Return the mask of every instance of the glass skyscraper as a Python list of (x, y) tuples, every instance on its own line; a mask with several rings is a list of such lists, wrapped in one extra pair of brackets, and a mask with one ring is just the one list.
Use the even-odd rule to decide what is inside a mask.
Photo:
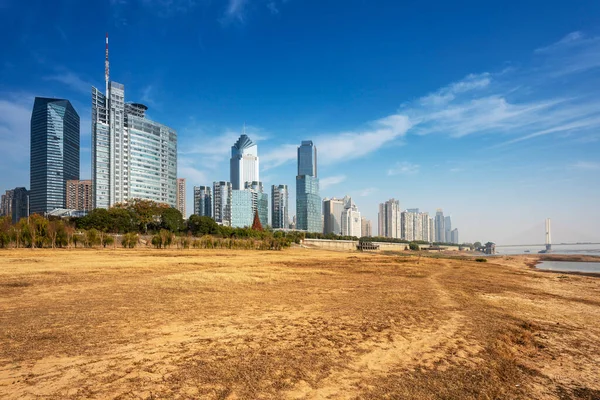
[(289, 205), (288, 200), (288, 189), (287, 185), (272, 185), (271, 195), (272, 201), (272, 208), (271, 221), (273, 229), (279, 229), (288, 228), (289, 221), (288, 212)]
[(253, 222), (255, 206), (254, 205), (255, 198), (254, 193), (250, 190), (232, 190), (231, 211), (231, 226), (236, 228), (251, 227)]
[(210, 186), (194, 186), (194, 215), (213, 217), (212, 206), (212, 192)]
[(107, 38), (106, 61), (106, 94), (92, 86), (92, 172), (94, 208), (108, 208), (115, 204), (138, 198), (150, 200), (176, 207), (177, 203), (177, 134), (173, 129), (145, 118), (146, 105), (136, 103), (125, 103), (125, 90), (123, 85), (109, 80), (108, 71), (108, 38)]
[(223, 181), (213, 182), (213, 219), (218, 223), (225, 226), (230, 226), (231, 224), (232, 189), (232, 186), (230, 182)]
[(30, 212), (43, 214), (58, 208), (66, 208), (66, 180), (79, 179), (80, 133), (80, 120), (79, 116), (68, 100), (36, 97), (34, 103), (31, 119), (30, 174)]
[(444, 216), (443, 211), (442, 209), (437, 209), (435, 217), (435, 242), (442, 243), (446, 241), (445, 238), (445, 220)]
[(302, 141), (301, 146), (298, 147), (298, 174), (296, 178), (296, 206), (297, 222), (296, 229), (303, 230), (310, 232), (322, 232), (321, 206), (321, 199), (319, 195), (319, 181), (317, 175), (317, 150), (312, 141)]
[(247, 135), (242, 134), (231, 149), (230, 170), (230, 178), (233, 190), (244, 190), (246, 182), (260, 181), (259, 176), (259, 160), (257, 150), (257, 146)]

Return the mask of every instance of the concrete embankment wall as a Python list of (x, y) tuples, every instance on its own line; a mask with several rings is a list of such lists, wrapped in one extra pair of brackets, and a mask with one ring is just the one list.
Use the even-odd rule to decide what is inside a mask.
[[(321, 248), (336, 250), (357, 250), (358, 241), (342, 240), (311, 239), (304, 239), (303, 244)], [(403, 251), (409, 245), (405, 243), (375, 242), (372, 243), (379, 245), (379, 251)], [(445, 251), (459, 251), (459, 246), (443, 246)]]

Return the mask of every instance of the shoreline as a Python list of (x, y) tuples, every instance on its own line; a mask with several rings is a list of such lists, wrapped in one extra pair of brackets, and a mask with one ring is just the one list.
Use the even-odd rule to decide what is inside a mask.
[(540, 272), (564, 274), (600, 278), (600, 272), (565, 271), (544, 269), (538, 268), (537, 265), (545, 261), (572, 262), (596, 262), (600, 263), (600, 257), (583, 255), (576, 255), (572, 256), (566, 255), (560, 255), (550, 256), (545, 255), (537, 257), (537, 260), (525, 261), (525, 264), (530, 268)]

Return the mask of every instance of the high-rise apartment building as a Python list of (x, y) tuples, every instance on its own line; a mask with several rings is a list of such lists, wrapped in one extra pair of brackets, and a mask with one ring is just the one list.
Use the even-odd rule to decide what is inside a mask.
[(167, 204), (173, 207), (177, 207), (177, 135), (175, 130), (147, 118), (145, 114), (148, 108), (144, 104), (134, 103), (125, 103), (125, 90), (124, 85), (109, 80), (108, 35), (106, 41), (105, 80), (105, 93), (92, 86), (92, 173), (94, 208), (108, 208), (115, 204), (138, 198)]
[(435, 242), (436, 242), (440, 243), (445, 242), (445, 221), (443, 211), (442, 209), (437, 209), (435, 219)]
[(80, 131), (80, 120), (79, 116), (68, 100), (36, 97), (34, 103), (31, 120), (30, 171), (30, 213), (44, 214), (58, 208), (66, 208), (66, 180), (79, 179)]
[(397, 238), (401, 238), (401, 210), (399, 200), (391, 199), (386, 202), (379, 205), (378, 222), (378, 233), (380, 237)]
[(327, 234), (334, 233), (332, 234), (342, 235), (342, 213), (345, 207), (345, 203), (343, 199), (333, 198), (325, 198), (323, 201), (323, 222), (324, 228), (322, 233)]
[(312, 141), (302, 141), (301, 146), (298, 147), (298, 174), (296, 178), (296, 212), (297, 220), (296, 229), (303, 230), (310, 232), (322, 232), (321, 199), (319, 195), (319, 181), (317, 175), (317, 150)]
[(451, 217), (447, 215), (444, 219), (444, 234), (445, 242), (449, 243), (453, 243), (452, 240), (451, 236), (452, 228)]
[(6, 190), (5, 194), (1, 196), (0, 207), (0, 216), (5, 216), (11, 218), (12, 223), (17, 223), (22, 218), (29, 216), (29, 200), (30, 192), (23, 187), (18, 187), (11, 190)]
[(361, 235), (364, 237), (371, 237), (372, 235), (372, 222), (364, 217), (362, 217), (361, 220)]
[(418, 216), (420, 229), (420, 235), (418, 239), (416, 240), (420, 240), (429, 242), (430, 240), (430, 224), (429, 219), (430, 221), (429, 214), (427, 213), (419, 213)]
[(429, 217), (429, 237), (428, 241), (431, 243), (435, 242), (435, 220), (433, 217)]
[(401, 239), (411, 241), (417, 240), (415, 238), (415, 222), (418, 214), (411, 212), (405, 211), (401, 213)]
[(12, 190), (6, 190), (5, 194), (2, 195), (0, 199), (0, 216), (6, 216), (11, 217), (12, 215), (12, 201), (14, 194), (14, 189)]
[(185, 178), (177, 178), (176, 201), (176, 207), (180, 212), (185, 219), (186, 216), (186, 182)]
[(271, 198), (272, 204), (271, 213), (271, 221), (273, 229), (288, 229), (289, 219), (288, 215), (289, 211), (289, 197), (287, 185), (272, 185), (271, 192)]
[(68, 180), (66, 183), (66, 204), (65, 208), (68, 209), (82, 211), (91, 211), (93, 207), (92, 184), (92, 180)]
[(231, 226), (231, 217), (232, 195), (232, 186), (230, 182), (220, 181), (213, 183), (213, 219), (218, 223), (225, 226)]
[(200, 216), (204, 216), (213, 217), (212, 193), (210, 186), (194, 186), (194, 214)]
[(259, 162), (257, 146), (246, 134), (242, 134), (231, 149), (230, 170), (230, 176), (233, 190), (243, 190), (246, 182), (260, 181), (259, 176)]
[(361, 216), (359, 210), (350, 197), (345, 197), (345, 201), (344, 208), (341, 215), (342, 229), (342, 235), (347, 236), (354, 236), (360, 238), (362, 234)]

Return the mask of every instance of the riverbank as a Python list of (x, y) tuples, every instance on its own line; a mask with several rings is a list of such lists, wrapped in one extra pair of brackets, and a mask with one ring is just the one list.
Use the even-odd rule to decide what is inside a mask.
[(82, 249), (74, 250), (28, 249), (0, 251), (0, 367), (0, 397), (10, 399), (35, 398), (264, 398), (268, 399), (435, 398), (587, 399), (600, 397), (597, 367), (600, 363), (600, 280), (578, 275), (549, 274), (526, 266), (537, 257), (489, 257), (487, 261), (331, 251), (297, 248), (283, 251), (114, 249)]

